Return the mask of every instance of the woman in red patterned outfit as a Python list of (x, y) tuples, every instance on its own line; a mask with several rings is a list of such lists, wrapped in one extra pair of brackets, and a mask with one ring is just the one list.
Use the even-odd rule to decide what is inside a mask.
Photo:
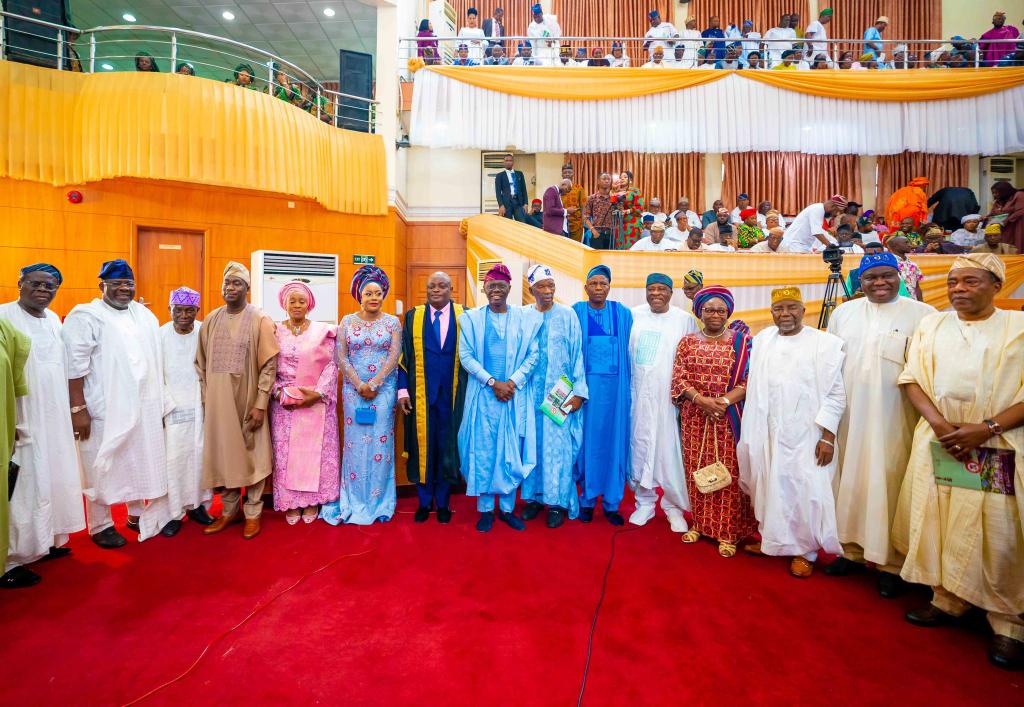
[(645, 201), (639, 190), (632, 183), (634, 177), (632, 172), (625, 170), (619, 175), (619, 180), (613, 187), (612, 204), (618, 204), (622, 214), (622, 228), (614, 234), (615, 241), (612, 249), (621, 250), (628, 250), (639, 240), (643, 237), (643, 230), (642, 217), (645, 206)]
[[(703, 535), (719, 541), (719, 554), (724, 557), (735, 556), (737, 543), (756, 533), (757, 525), (750, 499), (740, 488), (735, 446), (740, 434), (740, 421), (747, 377), (751, 340), (747, 332), (726, 328), (734, 307), (734, 298), (727, 288), (709, 285), (694, 296), (693, 312), (703, 323), (705, 331), (686, 335), (678, 345), (673, 369), (672, 398), (680, 412), (682, 443), (692, 515), (690, 530), (681, 537), (685, 543), (694, 543)], [(706, 494), (699, 492), (694, 479), (694, 472), (717, 461), (723, 463), (733, 477), (729, 487)]]

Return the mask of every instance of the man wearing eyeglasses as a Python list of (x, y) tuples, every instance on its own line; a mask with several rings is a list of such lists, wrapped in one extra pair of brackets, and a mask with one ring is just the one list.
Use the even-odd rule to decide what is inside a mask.
[(79, 441), (86, 496), (88, 529), (94, 543), (105, 550), (123, 546), (127, 540), (114, 528), (110, 506), (128, 503), (128, 528), (138, 532), (138, 520), (147, 500), (161, 497), (168, 491), (163, 430), (163, 379), (157, 318), (144, 306), (135, 301), (135, 277), (128, 263), (120, 259), (104, 263), (99, 274), (101, 297), (75, 307), (64, 321), (63, 337), (67, 355), (71, 420), (75, 438)]
[(61, 272), (50, 264), (38, 263), (22, 268), (18, 284), (18, 300), (0, 306), (0, 316), (32, 341), (25, 372), (29, 393), (18, 400), (15, 413), (17, 434), (13, 457), (20, 470), (11, 496), (9, 524), (10, 548), (0, 581), (0, 588), (13, 589), (33, 586), (42, 578), (26, 566), (41, 559), (63, 557), (71, 553), (65, 546), (70, 534), (85, 528), (79, 473), (73, 440), (66, 373), (66, 360), (59, 317), (48, 308), (62, 283)]

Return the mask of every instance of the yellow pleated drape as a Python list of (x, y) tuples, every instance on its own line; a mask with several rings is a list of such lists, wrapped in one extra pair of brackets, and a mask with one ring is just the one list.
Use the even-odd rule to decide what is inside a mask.
[(656, 70), (631, 68), (590, 67), (446, 66), (435, 66), (424, 69), (475, 87), (523, 97), (556, 100), (601, 100), (648, 95), (690, 88), (719, 80), (731, 72), (698, 70)]
[(908, 102), (968, 98), (997, 92), (1024, 85), (1024, 68), (1002, 68), (860, 71), (845, 70), (777, 71), (614, 68), (600, 67), (506, 67), (490, 66), (464, 67), (447, 66), (426, 68), (444, 76), (476, 87), (522, 97), (574, 101), (620, 99), (686, 89), (716, 81), (732, 74), (782, 89), (819, 97), (860, 100), (867, 96), (871, 101)]
[(280, 100), (258, 92), (199, 78), (172, 74), (140, 73), (78, 74), (0, 61), (0, 175), (63, 186), (119, 177), (161, 179), (288, 194), (313, 199), (332, 211), (377, 216), (387, 212), (386, 159), (382, 137), (334, 128)]

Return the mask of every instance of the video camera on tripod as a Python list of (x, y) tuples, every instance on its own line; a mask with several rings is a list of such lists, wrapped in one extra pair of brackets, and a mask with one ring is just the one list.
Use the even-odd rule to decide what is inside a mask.
[(829, 272), (826, 282), (826, 286), (817, 328), (822, 331), (827, 328), (830, 316), (838, 304), (837, 300), (841, 291), (847, 300), (852, 296), (842, 275), (843, 250), (834, 244), (826, 247), (822, 254), (822, 258), (829, 268)]

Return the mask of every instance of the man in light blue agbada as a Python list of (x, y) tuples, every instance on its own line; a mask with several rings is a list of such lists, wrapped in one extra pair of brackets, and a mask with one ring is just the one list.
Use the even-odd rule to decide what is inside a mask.
[(624, 521), (618, 509), (623, 497), (629, 463), (631, 404), (630, 382), (631, 378), (628, 348), (633, 319), (630, 309), (617, 302), (608, 300), (612, 273), (606, 265), (597, 265), (588, 273), (585, 289), (589, 300), (572, 305), (580, 324), (583, 341), (582, 350), (589, 398), (583, 409), (583, 444), (576, 461), (576, 475), (580, 489), (580, 521), (592, 521), (594, 508), (600, 498), (606, 519), (614, 525), (623, 525)]
[[(579, 505), (574, 474), (574, 465), (583, 440), (583, 418), (579, 411), (588, 396), (586, 376), (582, 352), (582, 334), (577, 316), (571, 308), (554, 302), (556, 286), (552, 270), (544, 265), (534, 265), (526, 276), (536, 303), (531, 307), (542, 315), (544, 322), (538, 337), (538, 359), (530, 385), (535, 409), (537, 466), (523, 483), (521, 494), (527, 505), (522, 514), (523, 520), (532, 520), (547, 505), (547, 527), (556, 528), (562, 525), (567, 515), (572, 519), (577, 518)], [(561, 407), (568, 415), (560, 424), (539, 408), (548, 394), (564, 376), (573, 386)], [(554, 415), (561, 420), (561, 414), (553, 411)]]
[(538, 358), (538, 334), (544, 319), (532, 308), (508, 306), (507, 299), (510, 291), (511, 273), (506, 266), (497, 263), (485, 276), (483, 290), (489, 303), (460, 315), (459, 358), (469, 376), (462, 424), (459, 430), (458, 443), (462, 473), (467, 483), (467, 495), (478, 496), (477, 508), (481, 515), (476, 527), (481, 533), (490, 531), (495, 521), (495, 496), (500, 502), (497, 518), (516, 530), (525, 530), (523, 520), (514, 514), (516, 490), (536, 465), (536, 412), (528, 386)]

